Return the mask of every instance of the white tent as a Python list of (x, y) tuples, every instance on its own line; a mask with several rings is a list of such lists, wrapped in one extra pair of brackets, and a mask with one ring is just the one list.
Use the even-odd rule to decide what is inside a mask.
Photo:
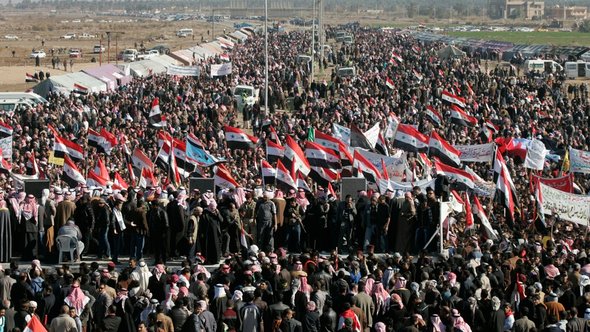
[(248, 35), (245, 34), (239, 31), (235, 31), (229, 34), (229, 35), (241, 41), (242, 42), (248, 39)]
[(179, 62), (173, 58), (167, 55), (162, 55), (149, 59), (160, 64), (166, 67), (167, 68), (172, 65), (179, 65)]
[(104, 82), (94, 77), (83, 72), (75, 72), (62, 75), (52, 76), (50, 78), (43, 81), (33, 88), (34, 92), (44, 97), (48, 95), (50, 92), (55, 91), (67, 94), (75, 90), (81, 91), (82, 90), (86, 90), (90, 93), (105, 91), (107, 91), (107, 84)]
[(125, 71), (128, 70), (131, 75), (138, 77), (151, 76), (149, 75), (163, 73), (167, 71), (167, 67), (160, 63), (149, 59), (147, 60), (143, 60), (135, 62), (126, 63), (118, 66)]

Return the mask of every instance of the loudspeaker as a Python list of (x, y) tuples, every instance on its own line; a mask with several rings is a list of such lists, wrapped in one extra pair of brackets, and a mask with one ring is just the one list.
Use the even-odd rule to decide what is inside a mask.
[(198, 189), (202, 193), (206, 192), (208, 190), (215, 193), (215, 188), (214, 179), (210, 178), (201, 178), (191, 177), (189, 180), (189, 189), (191, 193), (194, 189)]
[(25, 180), (24, 183), (24, 190), (27, 194), (31, 194), (33, 195), (38, 199), (40, 199), (42, 194), (43, 189), (50, 189), (50, 181), (48, 180)]
[(362, 178), (342, 178), (340, 197), (341, 200), (344, 200), (347, 195), (351, 195), (355, 200), (357, 196), (358, 191), (367, 191), (367, 183), (366, 179)]

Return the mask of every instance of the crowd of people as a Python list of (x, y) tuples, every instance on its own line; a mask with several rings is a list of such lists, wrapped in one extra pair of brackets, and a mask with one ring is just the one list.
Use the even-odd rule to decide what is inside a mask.
[[(344, 44), (327, 52), (320, 66), (355, 66), (357, 75), (342, 78), (333, 71), (330, 80), (316, 81), (296, 56), (309, 52), (311, 36), (301, 31), (273, 33), (269, 35), (269, 71), (268, 112), (261, 108), (265, 101), (246, 107), (245, 118), (238, 111), (230, 89), (237, 84), (264, 87), (264, 38), (253, 36), (229, 53), (234, 68), (232, 75), (212, 79), (161, 75), (138, 78), (114, 91), (86, 94), (49, 94), (48, 102), (10, 116), (0, 114), (0, 121), (13, 127), (12, 174), (30, 174), (32, 159), (52, 185), (39, 198), (21, 191), (8, 174), (0, 174), (0, 262), (10, 262), (14, 256), (33, 261), (31, 268), (20, 269), (14, 261), (1, 275), (0, 331), (23, 331), (34, 316), (51, 331), (220, 331), (444, 331), (451, 329), (464, 332), (543, 331), (585, 332), (590, 313), (590, 238), (582, 227), (549, 214), (541, 224), (531, 196), (528, 173), (519, 157), (506, 157), (519, 200), (516, 214), (508, 218), (501, 203), (485, 196), (480, 197), (498, 237), (492, 240), (479, 222), (466, 230), (466, 213), (457, 213), (445, 227), (445, 253), (434, 258), (428, 255), (436, 249), (440, 194), (433, 188), (380, 192), (374, 187), (340, 198), (337, 183), (321, 186), (308, 179), (310, 189), (284, 190), (263, 184), (259, 162), (266, 158), (265, 139), (283, 142), (289, 135), (303, 147), (311, 128), (331, 135), (334, 124), (367, 130), (378, 122), (384, 132), (393, 113), (402, 124), (411, 124), (424, 134), (435, 131), (453, 144), (488, 143), (481, 130), (488, 120), (498, 128), (493, 138), (539, 138), (553, 154), (563, 156), (567, 147), (590, 151), (588, 91), (587, 84), (567, 84), (559, 74), (521, 76), (485, 61), (472, 49), (465, 58), (440, 59), (436, 52), (443, 44), (423, 44), (404, 31), (394, 33), (371, 29), (354, 28), (355, 44)], [(62, 168), (50, 162), (54, 136), (50, 126), (62, 136), (82, 146), (87, 157), (76, 164), (80, 170), (92, 170), (101, 158), (111, 175), (116, 172), (131, 184), (126, 151), (138, 147), (153, 161), (158, 154), (158, 129), (182, 140), (190, 133), (199, 139), (210, 154), (222, 160), (239, 187), (216, 192), (200, 190), (167, 184), (168, 170), (153, 169), (161, 184), (143, 188), (133, 185), (126, 189), (71, 187), (63, 183)], [(445, 121), (440, 127), (423, 114), (432, 105), (447, 119), (451, 108), (440, 100), (443, 91), (452, 91), (466, 99), (465, 111), (478, 118), (478, 126), (461, 126)], [(74, 238), (77, 260), (95, 257), (112, 261), (106, 266), (83, 263), (75, 274), (65, 266), (50, 272), (41, 263), (57, 261), (59, 236)], [(222, 126), (250, 128), (262, 143), (251, 150), (228, 149)], [(108, 155), (100, 154), (86, 142), (89, 128), (113, 132), (120, 144)], [(156, 96), (167, 119), (166, 128), (150, 128), (148, 114)], [(407, 163), (419, 179), (433, 174), (410, 152)], [(469, 162), (469, 167), (485, 181), (492, 179), (492, 164)], [(563, 168), (559, 158), (549, 159), (541, 175), (555, 178)], [(589, 176), (575, 174), (575, 184), (585, 194), (590, 186)], [(213, 177), (213, 167), (198, 167), (199, 177)], [(165, 266), (173, 259), (184, 260), (178, 271)], [(211, 58), (200, 64), (204, 72), (221, 58)], [(327, 37), (333, 37), (338, 28), (328, 28)], [(390, 144), (387, 148), (392, 156), (396, 149)], [(209, 272), (203, 264), (217, 266)], [(128, 267), (120, 260), (129, 256)], [(292, 102), (291, 112), (282, 111)]]

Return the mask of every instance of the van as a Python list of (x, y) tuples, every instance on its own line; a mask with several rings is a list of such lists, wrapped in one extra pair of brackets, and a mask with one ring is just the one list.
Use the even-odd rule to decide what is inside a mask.
[(553, 73), (563, 71), (563, 67), (557, 62), (550, 60), (546, 60), (538, 59), (536, 60), (526, 60), (524, 63), (524, 70), (525, 74), (531, 72), (536, 71), (542, 73), (548, 72)]
[(192, 36), (193, 34), (193, 29), (189, 28), (185, 28), (178, 30), (176, 34), (178, 38), (179, 37), (183, 37)]
[(242, 111), (246, 104), (250, 105), (254, 105), (255, 103), (259, 102), (259, 89), (253, 87), (248, 85), (237, 85), (234, 89), (233, 94), (239, 111)]
[(0, 114), (7, 114), (11, 115), (21, 109), (27, 108), (31, 108), (35, 106), (31, 101), (23, 98), (18, 99), (16, 98), (2, 98), (0, 101)]
[(135, 49), (125, 49), (122, 53), (122, 60), (127, 62), (131, 62), (136, 60), (137, 59), (138, 51)]
[(336, 74), (340, 77), (352, 77), (356, 76), (356, 68), (354, 67), (339, 67), (341, 68), (337, 68)]
[(565, 73), (567, 78), (570, 79), (574, 79), (578, 77), (585, 77), (590, 74), (586, 69), (587, 65), (587, 63), (583, 61), (580, 60), (576, 62), (566, 62), (565, 65)]
[(36, 105), (40, 103), (44, 104), (49, 102), (46, 99), (39, 95), (35, 93), (31, 92), (0, 92), (0, 98), (1, 100), (10, 99), (25, 99), (29, 101), (33, 104)]

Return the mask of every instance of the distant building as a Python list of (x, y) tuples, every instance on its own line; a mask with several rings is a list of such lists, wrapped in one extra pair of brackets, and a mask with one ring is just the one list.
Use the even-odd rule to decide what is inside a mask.
[(539, 19), (544, 17), (545, 13), (545, 6), (544, 1), (512, 0), (489, 0), (489, 16), (493, 19), (507, 19), (511, 18), (530, 19)]
[(588, 7), (582, 6), (567, 6), (563, 7), (558, 5), (551, 7), (547, 8), (546, 13), (546, 17), (550, 19), (563, 20), (583, 20), (588, 18)]

